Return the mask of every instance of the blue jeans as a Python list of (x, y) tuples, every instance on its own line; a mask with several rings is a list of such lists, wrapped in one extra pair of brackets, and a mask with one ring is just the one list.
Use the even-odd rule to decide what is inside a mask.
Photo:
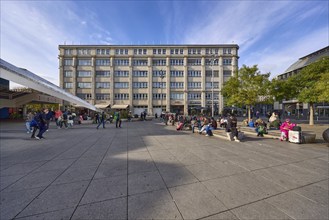
[(26, 124), (27, 133), (28, 132), (32, 131), (31, 130), (30, 123), (30, 121), (27, 121)]
[(206, 129), (206, 134), (209, 134), (207, 135), (212, 136), (213, 135), (212, 132), (213, 128), (211, 126), (207, 126)]
[(101, 120), (98, 125), (97, 128), (98, 129), (101, 124), (103, 124), (103, 128), (105, 128), (105, 120)]
[(39, 124), (39, 132), (37, 136), (40, 138), (44, 137), (43, 136), (43, 132), (44, 134), (47, 129), (47, 126), (44, 124)]

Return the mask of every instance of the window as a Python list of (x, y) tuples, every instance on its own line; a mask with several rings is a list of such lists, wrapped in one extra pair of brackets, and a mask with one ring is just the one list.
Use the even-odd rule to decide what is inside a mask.
[(110, 59), (96, 59), (96, 66), (110, 66)]
[(223, 75), (223, 81), (226, 82), (229, 80), (232, 75), (232, 71), (228, 70), (224, 70)]
[(181, 54), (182, 55), (184, 50), (183, 49), (179, 49), (175, 48), (177, 49), (171, 49), (171, 53), (170, 51), (171, 54), (177, 54), (175, 55)]
[[(208, 89), (212, 88), (212, 82), (206, 82), (206, 88)], [(219, 83), (218, 82), (214, 82), (214, 89), (218, 89), (219, 87)]]
[(129, 60), (127, 59), (115, 59), (115, 65), (120, 66), (128, 66), (129, 64)]
[(188, 82), (188, 88), (195, 89), (200, 89), (201, 87), (201, 82)]
[(153, 99), (156, 100), (165, 100), (166, 98), (166, 93), (155, 93), (153, 94), (152, 95)]
[(201, 71), (188, 71), (188, 77), (201, 77)]
[(78, 84), (78, 88), (83, 88), (81, 89), (88, 88), (88, 89), (91, 88), (91, 83), (87, 82), (89, 83), (85, 82), (79, 82)]
[(73, 76), (73, 72), (71, 71), (64, 71), (64, 77), (72, 77)]
[(133, 82), (133, 88), (148, 88), (148, 83), (146, 82)]
[(64, 66), (72, 66), (73, 64), (73, 60), (71, 59), (64, 59)]
[(96, 82), (96, 88), (110, 88), (110, 83), (108, 82)]
[(201, 48), (189, 48), (188, 50), (188, 54), (193, 54), (193, 55), (197, 54), (201, 54)]
[(146, 93), (134, 93), (133, 95), (133, 99), (136, 100), (144, 100), (148, 98), (148, 94)]
[(223, 59), (223, 65), (231, 65), (232, 63), (232, 59)]
[(91, 71), (78, 71), (77, 73), (77, 77), (91, 77)]
[(217, 48), (206, 48), (206, 54), (218, 54), (219, 49)]
[(170, 59), (170, 65), (175, 66), (183, 66), (184, 64), (184, 60), (182, 59)]
[(223, 54), (231, 54), (231, 48), (223, 48)]
[(105, 93), (96, 93), (96, 100), (110, 100), (110, 94), (109, 93), (103, 94)]
[(73, 88), (73, 83), (65, 83), (64, 86), (65, 89), (69, 89)]
[(137, 55), (137, 54), (140, 55), (146, 55), (147, 53), (147, 49), (143, 49), (139, 48), (140, 49), (134, 49), (134, 54)]
[(115, 71), (115, 77), (129, 77), (129, 71)]
[(133, 71), (133, 76), (136, 77), (147, 77), (148, 75), (148, 71)]
[(170, 76), (173, 77), (184, 77), (184, 71), (170, 71)]
[(128, 53), (128, 49), (116, 49), (115, 52), (116, 55), (127, 55)]
[(218, 59), (214, 58), (216, 59), (206, 59), (205, 61), (206, 65), (210, 66), (214, 65), (218, 65), (219, 63)]
[(171, 99), (176, 100), (183, 100), (184, 98), (184, 94), (182, 93), (171, 93), (170, 96)]
[(159, 60), (153, 60), (152, 62), (154, 67), (155, 66), (165, 66), (166, 64), (166, 59), (163, 59)]
[(147, 66), (148, 64), (148, 60), (133, 60), (133, 65), (136, 66)]
[(110, 53), (110, 49), (97, 49), (96, 51), (97, 55), (109, 55)]
[(206, 77), (212, 77), (212, 74), (215, 74), (213, 76), (215, 77), (219, 77), (219, 71), (217, 70), (211, 71), (213, 70), (207, 70), (206, 73)]
[(162, 49), (158, 48), (160, 49), (153, 49), (153, 53), (154, 55), (157, 54), (166, 54), (166, 49)]
[(116, 82), (114, 86), (114, 88), (119, 89), (124, 89), (129, 88), (129, 82)]
[(114, 95), (114, 99), (117, 100), (128, 100), (129, 98), (129, 94), (127, 93), (115, 93)]
[(188, 65), (196, 66), (200, 66), (201, 64), (201, 59), (188, 59)]
[(96, 77), (110, 77), (110, 71), (96, 71)]
[(161, 71), (153, 71), (153, 77), (159, 77), (164, 76), (165, 78), (166, 74), (166, 71), (159, 70)]
[(191, 100), (200, 100), (201, 98), (201, 93), (188, 93), (188, 99)]
[(64, 52), (65, 55), (72, 55), (73, 54), (73, 50), (71, 49), (65, 49)]
[(166, 88), (166, 82), (153, 82), (152, 87), (153, 88)]
[[(206, 99), (208, 100), (212, 100), (212, 94), (213, 93), (209, 92), (207, 93), (206, 94)], [(219, 94), (218, 93), (214, 93), (214, 100), (218, 100), (219, 98)]]
[(83, 93), (77, 93), (77, 97), (78, 97), (85, 100), (89, 100), (93, 97), (92, 96), (91, 94)]
[(90, 55), (90, 49), (78, 49), (78, 55)]
[(78, 59), (78, 66), (91, 66), (92, 62), (91, 63), (91, 59)]
[(170, 88), (175, 89), (180, 89), (184, 88), (184, 82), (171, 82), (170, 84)]

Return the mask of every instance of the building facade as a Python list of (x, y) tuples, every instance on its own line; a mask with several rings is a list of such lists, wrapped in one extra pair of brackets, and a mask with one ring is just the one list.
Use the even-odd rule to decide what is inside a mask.
[(159, 114), (163, 111), (188, 114), (189, 109), (213, 108), (220, 113), (225, 104), (220, 91), (224, 82), (228, 80), (238, 68), (238, 45), (234, 44), (223, 45), (59, 45), (59, 65), (60, 87), (98, 107), (108, 106), (113, 107), (117, 105), (126, 106), (136, 115), (145, 110), (150, 115)]
[[(285, 80), (294, 75), (299, 74), (302, 69), (324, 57), (329, 57), (329, 46), (328, 46), (300, 58), (294, 63), (290, 66), (288, 68), (285, 72), (276, 77), (281, 80)], [(274, 103), (274, 109), (282, 112), (284, 115), (293, 116), (300, 118), (307, 118), (309, 113), (309, 104), (300, 102), (296, 99), (292, 100), (283, 100)], [(315, 103), (314, 108), (315, 106), (315, 115), (322, 117), (329, 117), (329, 103)]]

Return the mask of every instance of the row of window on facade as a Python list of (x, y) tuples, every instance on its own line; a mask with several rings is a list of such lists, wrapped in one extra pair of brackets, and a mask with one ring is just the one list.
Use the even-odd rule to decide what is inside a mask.
[[(146, 59), (135, 59), (131, 62), (133, 66), (147, 66), (148, 64), (148, 60)], [(114, 59), (114, 65), (117, 66), (128, 66), (130, 65), (129, 60), (130, 59)], [(111, 64), (110, 59), (96, 59), (95, 64), (97, 66), (110, 66)], [(90, 59), (78, 59), (77, 61), (77, 65), (80, 66), (92, 66), (92, 60)], [(155, 66), (166, 66), (167, 64), (167, 60), (165, 59), (156, 59), (152, 60), (152, 65)], [(190, 66), (201, 66), (202, 64), (201, 59), (188, 59), (187, 61), (187, 65)], [(184, 59), (170, 59), (170, 65), (173, 66), (183, 66), (184, 64)], [(217, 65), (219, 64), (218, 59), (205, 59), (205, 65)], [(222, 65), (232, 65), (232, 59), (227, 58), (223, 58)], [(64, 59), (64, 66), (73, 66), (73, 59)]]
[[(118, 82), (114, 83), (114, 88), (117, 89), (126, 89), (130, 88), (129, 83), (130, 82)], [(170, 82), (170, 88), (173, 89), (184, 89), (184, 82)], [(77, 88), (88, 89), (92, 88), (92, 83), (88, 82), (78, 82), (77, 84)], [(202, 83), (200, 82), (188, 82), (188, 88), (191, 89), (201, 89), (202, 87)], [(132, 82), (133, 88), (148, 88), (148, 82)], [(96, 82), (95, 86), (97, 87), (95, 88), (110, 88), (110, 83), (108, 82)], [(153, 82), (152, 84), (152, 88), (166, 88), (166, 82)], [(212, 88), (217, 89), (219, 88), (219, 83), (217, 82), (211, 83), (213, 82), (206, 82), (206, 88), (208, 89)], [(69, 89), (73, 88), (73, 83), (69, 82), (64, 83), (64, 89)]]
[[(219, 54), (219, 51), (222, 50), (223, 54), (229, 54), (233, 53), (231, 48), (206, 48), (205, 50), (205, 54)], [(147, 55), (149, 51), (148, 49), (144, 48), (134, 48), (133, 51), (135, 55)], [(153, 56), (159, 54), (163, 55), (167, 54), (167, 49), (165, 48), (155, 48), (150, 50), (154, 51), (153, 52)], [(129, 49), (125, 48), (119, 48), (114, 50), (116, 55), (128, 55), (129, 53)], [(180, 48), (174, 48), (170, 49), (170, 54), (173, 55), (183, 55), (184, 53), (184, 49)], [(188, 48), (188, 54), (202, 55), (202, 49), (200, 48)], [(77, 49), (77, 54), (80, 55), (91, 55), (91, 53), (92, 49), (86, 49)], [(99, 55), (110, 55), (110, 49), (96, 49), (96, 54)], [(73, 55), (74, 49), (65, 49), (64, 52), (65, 55)]]
[[(132, 73), (133, 77), (148, 77), (148, 71), (133, 71)], [(187, 72), (187, 76), (190, 77), (202, 77), (202, 73), (203, 72), (199, 71), (192, 70)], [(95, 71), (95, 76), (98, 77), (109, 77), (111, 76), (110, 71)], [(92, 75), (92, 71), (77, 71), (77, 77), (91, 77)], [(114, 76), (117, 77), (129, 77), (129, 71), (114, 71)], [(174, 71), (170, 71), (170, 77), (184, 77), (184, 71), (178, 71), (172, 70)], [(159, 77), (163, 78), (166, 77), (166, 71), (153, 71), (152, 74), (153, 77)], [(219, 77), (219, 71), (217, 70), (211, 71), (207, 70), (206, 73), (206, 77)], [(232, 71), (230, 70), (225, 70), (224, 69), (223, 74), (224, 77), (228, 77), (232, 75)], [(66, 71), (68, 70), (64, 71), (64, 77), (73, 77), (73, 71)]]
[[(129, 94), (127, 93), (115, 93), (114, 96), (114, 100), (129, 100)], [(133, 96), (133, 100), (147, 100), (148, 98), (148, 94), (146, 93), (134, 93)], [(166, 100), (166, 94), (164, 93), (153, 93), (152, 95), (152, 99), (155, 100)], [(170, 95), (170, 99), (173, 100), (184, 100), (184, 94), (182, 93), (171, 93)], [(188, 93), (188, 100), (201, 100), (202, 96), (201, 93)], [(96, 93), (96, 100), (110, 100), (110, 95), (109, 93), (105, 94), (101, 93)], [(90, 93), (77, 93), (77, 97), (82, 98), (80, 99), (91, 100), (92, 98), (92, 94)], [(205, 96), (206, 100), (212, 100), (212, 93), (206, 93)], [(219, 95), (218, 93), (214, 93), (214, 100), (218, 100), (219, 99)]]

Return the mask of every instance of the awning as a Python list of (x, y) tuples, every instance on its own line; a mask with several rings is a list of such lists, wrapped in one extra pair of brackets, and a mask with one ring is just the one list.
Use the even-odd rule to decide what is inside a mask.
[(113, 109), (126, 109), (130, 106), (128, 105), (114, 105), (110, 108)]
[(98, 104), (95, 104), (96, 109), (97, 108), (104, 109), (110, 107), (110, 104), (108, 103), (102, 103)]
[(95, 106), (76, 96), (67, 92), (63, 89), (46, 80), (35, 74), (25, 69), (19, 68), (7, 62), (0, 58), (0, 77), (5, 79), (25, 86), (41, 92), (49, 95), (69, 102), (73, 105), (78, 105), (90, 109), (94, 111), (99, 111)]

